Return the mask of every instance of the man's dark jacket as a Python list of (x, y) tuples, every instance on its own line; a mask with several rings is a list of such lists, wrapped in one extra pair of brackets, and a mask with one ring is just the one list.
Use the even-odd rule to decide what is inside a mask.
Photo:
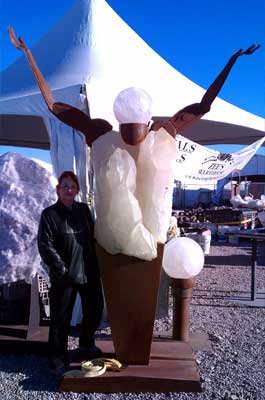
[(90, 279), (99, 275), (94, 246), (94, 225), (91, 213), (88, 206), (84, 203), (74, 202), (71, 208), (66, 207), (62, 202), (58, 201), (43, 211), (41, 216), (38, 233), (38, 248), (42, 259), (49, 269), (50, 279), (52, 283), (62, 283), (84, 284)]

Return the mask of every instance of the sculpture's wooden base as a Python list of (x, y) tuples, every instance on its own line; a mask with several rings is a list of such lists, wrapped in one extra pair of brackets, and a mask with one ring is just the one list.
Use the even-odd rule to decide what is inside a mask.
[[(150, 362), (148, 366), (136, 365), (131, 365), (127, 366), (119, 372), (111, 372), (107, 371), (104, 375), (93, 378), (63, 378), (60, 383), (60, 391), (87, 392), (114, 392), (201, 392), (201, 388), (199, 376), (196, 363), (192, 351), (191, 343), (178, 342), (168, 338), (157, 338), (152, 341)], [(48, 346), (48, 327), (40, 327), (30, 339), (27, 339), (28, 326), (0, 326), (0, 348), (2, 352), (28, 352), (40, 354), (47, 354)], [(97, 344), (103, 351), (103, 356), (112, 358), (115, 357), (112, 340), (104, 340), (98, 339)], [(79, 369), (82, 360), (78, 351), (70, 351), (71, 363), (71, 369)]]
[[(193, 351), (203, 351), (212, 352), (213, 350), (211, 342), (208, 335), (203, 333), (194, 332), (189, 334), (189, 340), (187, 341), (190, 345)], [(157, 339), (162, 340), (174, 340), (172, 337), (172, 329), (170, 329), (170, 330), (166, 332), (162, 332), (156, 335)]]
[[(178, 392), (201, 392), (201, 388), (199, 376), (196, 363), (189, 343), (178, 342), (170, 340), (157, 340), (152, 341), (150, 362), (148, 366), (132, 365), (127, 366), (119, 372), (112, 372), (108, 371), (103, 375), (92, 378), (72, 378), (66, 377), (61, 380), (60, 385), (60, 391), (85, 392)], [(97, 344), (103, 351), (103, 356), (115, 357), (112, 340), (98, 340)], [(70, 367), (74, 369), (80, 368), (81, 360), (74, 359)]]

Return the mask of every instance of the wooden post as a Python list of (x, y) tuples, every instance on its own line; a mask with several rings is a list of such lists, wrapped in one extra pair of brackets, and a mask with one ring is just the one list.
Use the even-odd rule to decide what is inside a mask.
[(39, 333), (40, 327), (40, 313), (39, 296), (38, 277), (37, 275), (32, 279), (31, 288), (30, 307), (29, 324), (28, 322), (27, 340), (31, 340), (33, 336)]
[(170, 278), (170, 285), (172, 289), (173, 301), (173, 330), (172, 337), (174, 340), (188, 342), (190, 338), (189, 335), (189, 317), (190, 303), (192, 296), (193, 289), (195, 282), (195, 278), (185, 279), (178, 279)]

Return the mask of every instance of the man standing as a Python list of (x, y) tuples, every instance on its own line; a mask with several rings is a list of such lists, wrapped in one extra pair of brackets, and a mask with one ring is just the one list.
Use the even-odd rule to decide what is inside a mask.
[(50, 323), (49, 340), (51, 369), (60, 377), (68, 367), (68, 359), (67, 344), (73, 308), (77, 293), (80, 294), (83, 316), (79, 341), (79, 347), (87, 358), (101, 355), (101, 350), (95, 346), (94, 334), (99, 325), (103, 309), (103, 298), (99, 271), (94, 246), (94, 225), (91, 213), (87, 205), (73, 200), (79, 191), (79, 183), (76, 175), (70, 171), (64, 171), (58, 179), (57, 191), (58, 201), (43, 211), (41, 217), (38, 234), (38, 246), (41, 257), (48, 267), (51, 284), (50, 293)]

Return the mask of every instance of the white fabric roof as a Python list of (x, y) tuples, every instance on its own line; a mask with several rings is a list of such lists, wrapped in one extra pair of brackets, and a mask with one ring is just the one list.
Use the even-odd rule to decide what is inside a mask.
[[(57, 24), (32, 47), (32, 52), (46, 80), (54, 92), (55, 99), (81, 107), (80, 88), (85, 83), (91, 116), (106, 119), (116, 127), (118, 125), (112, 110), (113, 103), (117, 94), (126, 87), (135, 86), (144, 88), (153, 98), (153, 116), (163, 115), (170, 116), (183, 107), (200, 101), (206, 91), (186, 78), (172, 67), (148, 46), (111, 8), (104, 0), (76, 0), (73, 6)], [(0, 136), (0, 144), (34, 145), (44, 148), (49, 146), (44, 123), (42, 132), (39, 124), (38, 128), (26, 127), (32, 119), (24, 117), (22, 123), (14, 129), (14, 122), (11, 115), (50, 116), (38, 89), (25, 57), (21, 57), (1, 73), (0, 105), (2, 125)], [(204, 143), (226, 143), (226, 138), (231, 144), (231, 136), (235, 137), (234, 143), (250, 143), (264, 135), (264, 119), (240, 109), (220, 99), (216, 99), (206, 119), (211, 122), (202, 121), (204, 131), (199, 134), (196, 126), (184, 132), (184, 136), (188, 136), (193, 140), (200, 142), (200, 136), (204, 136)], [(23, 140), (26, 129), (32, 140)], [(240, 136), (236, 134), (237, 125), (241, 126)], [(250, 62), (251, 69), (251, 59), (244, 59), (237, 62)], [(27, 41), (22, 32), (16, 32), (21, 36)], [(212, 125), (211, 121), (217, 121)], [(13, 130), (9, 127), (13, 124)]]

